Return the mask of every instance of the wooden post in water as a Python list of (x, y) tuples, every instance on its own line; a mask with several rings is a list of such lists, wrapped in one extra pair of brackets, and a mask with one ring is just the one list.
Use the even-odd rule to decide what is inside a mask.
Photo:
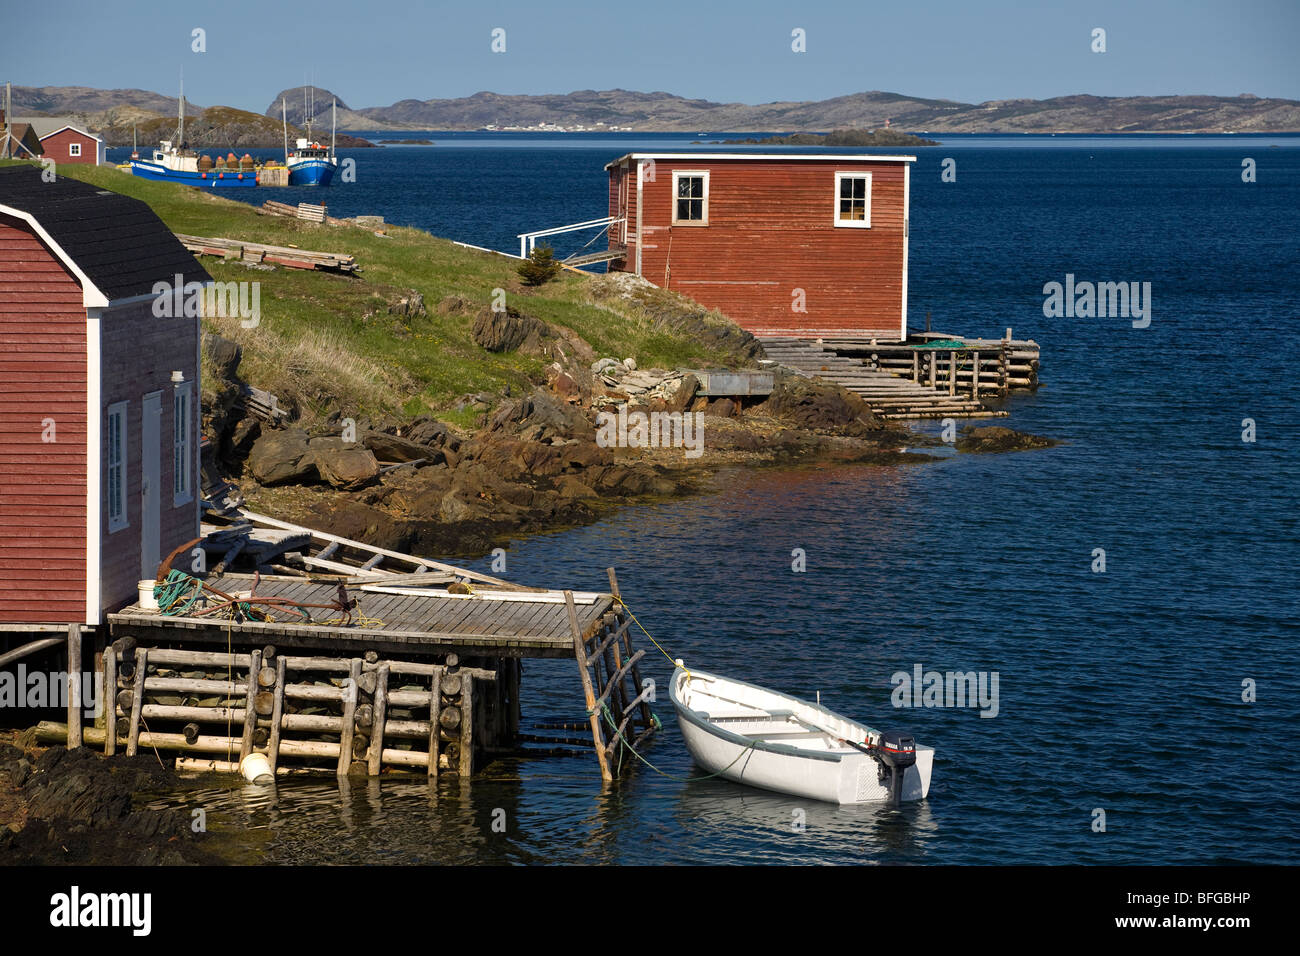
[(576, 612), (572, 591), (565, 590), (564, 595), (575, 651), (575, 655), (579, 668), (593, 739), (593, 743), (600, 769), (603, 783), (612, 782), (612, 776), (606, 757), (606, 750), (601, 729), (599, 713), (596, 708), (596, 697), (593, 690), (584, 643)]
[(974, 351), (973, 356), (972, 398), (977, 399), (979, 395), (980, 355), (980, 351)]
[(285, 691), (287, 671), (286, 658), (282, 656), (276, 656), (276, 682), (272, 715), (272, 724), (268, 746), (268, 760), (272, 773), (276, 773), (281, 740), (281, 726), (284, 714)]
[(362, 660), (354, 659), (350, 662), (348, 690), (343, 702), (342, 726), (336, 774), (342, 778), (348, 775), (352, 763), (355, 729), (355, 718), (359, 688), (358, 681), (361, 674)]
[(443, 673), (443, 667), (435, 667), (431, 678), (432, 686), (430, 697), (430, 720), (428, 766), (428, 775), (430, 782), (436, 782), (439, 775), (439, 742), (441, 685)]
[(241, 761), (252, 752), (254, 733), (256, 728), (257, 718), (255, 707), (258, 683), (258, 677), (261, 666), (261, 651), (254, 650), (250, 652), (250, 660), (246, 691), (244, 722), (240, 751), (240, 757)]
[(466, 673), (461, 675), (462, 682), (461, 693), (460, 751), (458, 772), (461, 782), (469, 780), (473, 772), (474, 726), (473, 691), (474, 680), (471, 674)]
[(389, 677), (389, 665), (385, 662), (379, 666), (376, 674), (371, 735), (368, 753), (368, 774), (373, 777), (379, 776), (382, 768), (382, 755), (384, 740), (384, 725), (386, 718), (387, 696), (387, 688)]
[(67, 694), (68, 750), (82, 747), (81, 692), (81, 674), (82, 658), (81, 625), (76, 623), (68, 625), (67, 650)]

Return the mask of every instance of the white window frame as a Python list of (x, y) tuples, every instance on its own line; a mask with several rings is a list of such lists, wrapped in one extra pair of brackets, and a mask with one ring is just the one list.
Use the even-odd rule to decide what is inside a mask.
[[(710, 184), (710, 172), (706, 170), (674, 170), (672, 176), (672, 209), (672, 225), (695, 226), (709, 226)], [(693, 219), (679, 219), (677, 214), (678, 192), (678, 180), (683, 177), (702, 178), (703, 182), (702, 211), (702, 218), (697, 220)]]
[(82, 155), (80, 143), (73, 142), (69, 144), (69, 157), (79, 157)]
[[(836, 171), (835, 176), (833, 214), (833, 222), (835, 227), (844, 228), (871, 228), (872, 173), (868, 171)], [(860, 220), (846, 220), (840, 218), (841, 184), (846, 179), (866, 179), (865, 196), (864, 219)]]
[(173, 503), (176, 508), (194, 501), (193, 476), (193, 389), (191, 381), (174, 384), (173, 395)]
[(106, 414), (105, 431), (107, 451), (105, 458), (105, 491), (109, 533), (117, 532), (129, 526), (127, 507), (128, 453), (127, 409), (129, 403), (124, 401), (109, 405)]

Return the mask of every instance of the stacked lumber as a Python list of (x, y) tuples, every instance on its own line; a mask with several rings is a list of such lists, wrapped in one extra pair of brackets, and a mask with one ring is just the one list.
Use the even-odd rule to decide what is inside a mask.
[(347, 254), (311, 251), (293, 247), (286, 247), (218, 237), (201, 237), (177, 234), (178, 238), (186, 248), (197, 255), (210, 255), (256, 263), (272, 263), (294, 268), (330, 270), (349, 273), (356, 271), (358, 267), (354, 256)]

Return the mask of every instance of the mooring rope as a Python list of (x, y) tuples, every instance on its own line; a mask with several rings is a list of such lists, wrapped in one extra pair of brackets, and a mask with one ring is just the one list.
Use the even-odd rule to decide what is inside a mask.
[[(604, 717), (609, 724), (615, 735), (634, 756), (653, 771), (669, 779), (679, 782), (690, 782), (710, 779), (719, 776), (729, 770), (747, 753), (756, 746), (757, 741), (751, 741), (734, 760), (721, 770), (700, 776), (684, 777), (668, 773), (658, 768), (636, 751), (619, 729), (607, 704), (602, 702), (600, 706)], [(654, 721), (660, 726), (658, 719), (656, 716)]]

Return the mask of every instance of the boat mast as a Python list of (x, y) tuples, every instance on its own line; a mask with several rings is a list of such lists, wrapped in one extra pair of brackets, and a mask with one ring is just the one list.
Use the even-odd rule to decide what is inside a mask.
[(282, 120), (284, 143), (285, 164), (287, 165), (289, 157), (287, 130), (287, 106), (285, 98), (282, 96)]
[(183, 147), (184, 141), (184, 104), (183, 81), (183, 71), (182, 69), (180, 80), (179, 111), (179, 122), (177, 136), (176, 149), (178, 154)]
[(334, 161), (335, 155), (336, 123), (337, 121), (337, 100), (335, 99), (332, 105), (332, 129), (331, 136), (330, 159)]

